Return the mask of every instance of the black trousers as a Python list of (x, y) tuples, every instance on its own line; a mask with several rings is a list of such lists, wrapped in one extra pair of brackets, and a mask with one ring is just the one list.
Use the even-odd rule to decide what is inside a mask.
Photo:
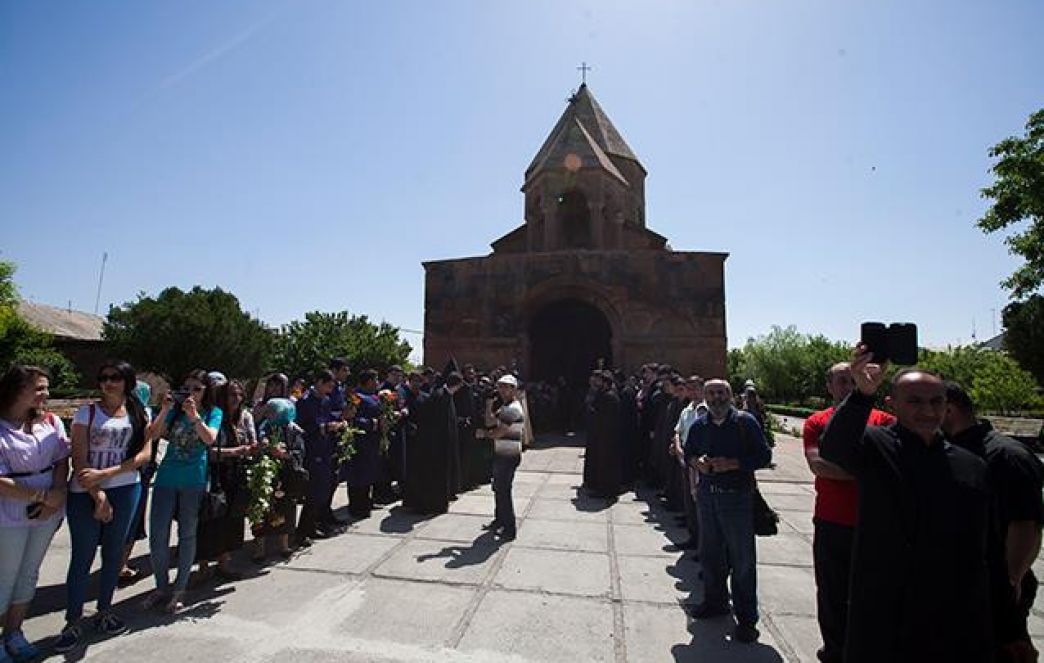
[(824, 663), (841, 663), (843, 659), (848, 609), (849, 587), (854, 528), (816, 519), (814, 525), (813, 557), (817, 591), (817, 615), (824, 646), (818, 652), (818, 659)]
[(348, 509), (351, 516), (359, 518), (369, 518), (373, 506), (372, 495), (372, 486), (368, 485), (364, 486), (354, 487), (349, 483), (347, 490), (349, 501)]
[(493, 471), (492, 484), (495, 497), (495, 516), (494, 521), (503, 527), (507, 533), (514, 533), (516, 529), (516, 522), (512, 494), (513, 483), (515, 472), (520, 463), (520, 456), (495, 455), (493, 461)]

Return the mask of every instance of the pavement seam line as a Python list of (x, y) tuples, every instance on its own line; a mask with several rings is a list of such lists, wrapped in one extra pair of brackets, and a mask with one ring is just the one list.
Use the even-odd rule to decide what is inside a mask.
[[(509, 542), (505, 545), (501, 545), (492, 562), (489, 569), (479, 585), (475, 593), (444, 645), (448, 648), (457, 650), (479, 607), (493, 587), (493, 580), (499, 572), (503, 565), (509, 550), (513, 544)], [(516, 529), (521, 529), (534, 504), (535, 500), (530, 498), (516, 525)], [(544, 473), (543, 479), (537, 489), (536, 493), (547, 485), (550, 477), (550, 473)]]
[(608, 508), (607, 519), (607, 544), (609, 553), (610, 569), (610, 586), (614, 631), (616, 636), (613, 641), (614, 649), (614, 655), (616, 663), (627, 663), (626, 626), (622, 600), (623, 602), (619, 564), (615, 541), (615, 536), (613, 512), (618, 501), (614, 501)]

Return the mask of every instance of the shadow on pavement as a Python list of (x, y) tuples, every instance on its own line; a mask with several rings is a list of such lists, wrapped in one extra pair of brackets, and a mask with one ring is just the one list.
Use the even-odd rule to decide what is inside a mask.
[(437, 553), (425, 554), (417, 556), (418, 563), (436, 558), (448, 558), (445, 568), (458, 568), (481, 564), (488, 560), (500, 547), (497, 540), (491, 532), (485, 532), (478, 537), (469, 545), (462, 545), (446, 546)]
[(674, 645), (670, 650), (675, 663), (726, 663), (734, 661), (738, 663), (783, 663), (783, 658), (775, 648), (759, 642), (749, 643), (735, 642), (731, 640), (731, 633), (736, 624), (731, 617), (707, 620), (689, 620), (689, 632), (692, 636), (691, 643)]

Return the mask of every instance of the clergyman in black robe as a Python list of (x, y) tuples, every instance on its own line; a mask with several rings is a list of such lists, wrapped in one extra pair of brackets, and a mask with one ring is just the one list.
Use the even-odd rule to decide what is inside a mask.
[(622, 431), (620, 425), (620, 400), (612, 385), (612, 378), (597, 370), (591, 377), (592, 392), (587, 412), (587, 430), (585, 458), (583, 475), (585, 488), (591, 493), (598, 496), (613, 498), (620, 494), (622, 482), (623, 456)]

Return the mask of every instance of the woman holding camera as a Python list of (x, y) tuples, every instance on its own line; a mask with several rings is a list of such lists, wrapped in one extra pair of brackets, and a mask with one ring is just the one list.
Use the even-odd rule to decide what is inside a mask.
[(111, 636), (127, 631), (126, 623), (112, 611), (112, 602), (123, 560), (123, 548), (142, 492), (138, 469), (150, 459), (152, 441), (148, 436), (148, 422), (144, 407), (134, 393), (137, 384), (135, 371), (128, 363), (120, 361), (104, 363), (98, 373), (100, 400), (80, 408), (73, 417), (72, 434), (73, 477), (70, 483), (67, 510), (71, 540), (71, 555), (67, 578), (66, 625), (55, 647), (58, 652), (68, 652), (83, 644), (83, 631), (81, 621), (91, 569), (99, 543), (102, 558), (97, 605), (98, 611), (94, 626), (101, 633)]
[(31, 660), (41, 653), (27, 641), (22, 632), (22, 624), (36, 588), (40, 566), (64, 512), (67, 483), (69, 446), (61, 419), (43, 410), (49, 394), (49, 375), (40, 368), (15, 364), (0, 379), (0, 622), (3, 626), (3, 645), (0, 649), (0, 663)]
[[(206, 492), (208, 450), (216, 441), (222, 421), (222, 410), (213, 404), (212, 380), (205, 370), (195, 370), (187, 376), (180, 390), (165, 395), (161, 409), (152, 426), (154, 438), (166, 437), (168, 441), (166, 452), (154, 479), (153, 502), (150, 518), (150, 553), (157, 589), (145, 600), (145, 607), (161, 607), (173, 614), (183, 607), (182, 598), (187, 587), (195, 557), (199, 511)], [(169, 540), (176, 509), (178, 522), (178, 566), (176, 579), (172, 590), (169, 579)]]

